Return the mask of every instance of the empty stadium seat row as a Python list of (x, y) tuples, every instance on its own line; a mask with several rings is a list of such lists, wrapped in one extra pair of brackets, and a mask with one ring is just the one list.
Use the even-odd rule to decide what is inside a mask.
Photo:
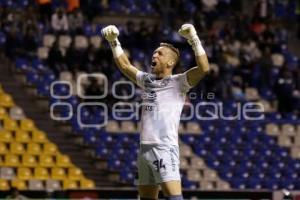
[[(97, 35), (95, 36), (87, 37), (82, 35), (78, 35), (74, 37), (74, 47), (77, 49), (82, 49), (87, 48), (89, 44), (93, 45), (96, 48), (100, 48), (102, 42), (102, 38)], [(71, 45), (72, 41), (72, 37), (69, 35), (61, 35), (57, 37), (54, 35), (48, 34), (43, 36), (43, 46), (46, 47), (51, 48), (56, 40), (58, 40), (58, 43), (59, 47), (63, 48), (67, 48)]]
[[(58, 39), (58, 46), (60, 49), (63, 55), (66, 53), (66, 49), (69, 48), (72, 42), (72, 38), (68, 35), (62, 35), (58, 37), (60, 38), (56, 38), (54, 35), (48, 35), (50, 34), (43, 36), (43, 44), (44, 46), (38, 48), (37, 55), (40, 59), (47, 59), (50, 49), (53, 45), (56, 39)], [(74, 45), (75, 49), (85, 49), (90, 45), (97, 49), (101, 47), (102, 39), (98, 36), (92, 36), (89, 38), (85, 36), (81, 35), (79, 36), (75, 36), (74, 41)]]
[[(130, 121), (121, 121), (120, 124), (116, 121), (114, 120), (109, 120), (106, 126), (106, 131), (109, 133), (117, 133), (115, 134), (122, 133), (136, 133), (141, 129), (140, 125), (142, 125), (139, 123), (135, 124), (134, 122)], [(185, 126), (183, 123), (180, 123), (179, 128), (179, 133), (182, 134), (186, 133), (193, 134), (201, 134), (202, 131), (201, 128), (198, 123), (194, 122), (187, 122)]]
[(8, 145), (5, 143), (0, 142), (0, 150), (1, 148), (0, 154), (5, 154), (9, 153), (16, 154), (25, 154), (25, 153), (29, 154), (33, 153), (33, 155), (38, 154), (47, 154), (56, 155), (58, 152), (57, 146), (55, 144), (51, 143), (45, 143), (42, 145), (41, 145), (38, 143), (28, 143), (12, 142), (8, 143)]
[(20, 190), (43, 190), (54, 191), (58, 190), (77, 189), (94, 189), (95, 187), (95, 183), (91, 180), (87, 179), (75, 180), (70, 180), (68, 179), (60, 181), (60, 180), (49, 179), (47, 180), (40, 180), (32, 179), (27, 181), (25, 180), (18, 179), (8, 180), (0, 179), (0, 191), (7, 190), (8, 190), (12, 187), (16, 188)]
[(285, 135), (289, 136), (300, 135), (300, 125), (295, 126), (292, 124), (284, 124), (280, 126), (278, 124), (272, 123), (270, 123), (266, 125), (265, 129), (267, 134), (270, 135), (274, 136)]
[(39, 155), (37, 160), (36, 156), (28, 154), (24, 154), (21, 156), (14, 154), (9, 153), (4, 155), (0, 155), (0, 160), (1, 166), (15, 167), (24, 166), (31, 166), (52, 167), (69, 167), (73, 166), (73, 165), (68, 156), (57, 153), (55, 155), (43, 154)]
[(0, 142), (5, 143), (17, 142), (28, 143), (32, 142), (37, 143), (49, 143), (49, 142), (44, 132), (36, 129), (37, 130), (33, 130), (31, 134), (22, 130), (17, 129), (13, 130), (16, 132), (14, 134), (12, 130), (2, 129), (0, 132), (1, 137), (0, 138)]
[(28, 131), (32, 131), (38, 129), (35, 126), (34, 122), (32, 120), (28, 119), (15, 120), (9, 117), (9, 116), (5, 116), (1, 119), (0, 119), (2, 126), (2, 128), (8, 131), (13, 131), (21, 129), (21, 130)]
[(200, 170), (207, 169), (207, 167), (204, 160), (201, 158), (197, 156), (193, 156), (189, 158), (183, 157), (181, 157), (180, 169), (185, 170), (191, 169)]
[(294, 136), (289, 136), (281, 135), (277, 137), (277, 141), (280, 146), (287, 147), (300, 147), (300, 135)]
[(0, 178), (3, 179), (11, 180), (16, 179), (28, 180), (33, 179), (40, 179), (44, 180), (51, 179), (63, 180), (66, 179), (75, 180), (79, 180), (84, 179), (83, 173), (82, 173), (81, 169), (74, 167), (70, 167), (66, 168), (58, 167), (47, 168), (43, 167), (38, 167), (34, 166), (36, 167), (19, 167), (15, 168), (11, 167), (2, 167), (0, 170)]

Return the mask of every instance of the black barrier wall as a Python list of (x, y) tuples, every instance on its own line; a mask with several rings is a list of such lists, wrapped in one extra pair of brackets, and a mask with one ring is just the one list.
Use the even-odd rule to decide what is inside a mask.
[[(85, 198), (94, 199), (116, 199), (114, 198), (123, 199), (138, 199), (138, 195), (136, 189), (124, 189), (106, 188), (108, 189), (90, 190), (78, 190), (56, 191), (52, 192), (40, 191), (21, 191), (20, 193), (25, 196), (29, 198), (44, 199), (81, 199)], [(193, 198), (194, 199), (241, 199), (245, 200), (246, 199), (256, 200), (265, 199), (263, 200), (269, 199), (271, 200), (273, 195), (272, 191), (202, 191), (190, 190), (186, 190), (182, 192), (185, 198), (185, 199), (189, 199)], [(2, 191), (0, 194), (0, 199), (5, 199), (9, 195), (9, 191)], [(160, 198), (163, 198), (162, 194), (160, 192)]]

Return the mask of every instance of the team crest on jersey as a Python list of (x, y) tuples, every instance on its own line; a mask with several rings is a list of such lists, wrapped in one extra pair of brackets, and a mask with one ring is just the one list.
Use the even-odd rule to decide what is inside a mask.
[(148, 73), (144, 75), (143, 80), (144, 78), (144, 83), (146, 88), (158, 88), (165, 87), (169, 84), (170, 80), (170, 78), (168, 78), (161, 80), (156, 80), (156, 76), (152, 74), (148, 74)]
[(143, 93), (141, 97), (144, 101), (145, 102), (155, 102), (155, 101), (157, 97), (157, 96), (156, 92), (150, 89), (146, 89), (144, 93)]

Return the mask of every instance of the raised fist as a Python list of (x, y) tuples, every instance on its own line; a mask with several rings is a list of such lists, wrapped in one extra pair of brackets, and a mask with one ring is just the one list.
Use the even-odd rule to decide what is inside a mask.
[(191, 24), (183, 24), (179, 30), (178, 33), (183, 37), (190, 41), (196, 37), (197, 37), (197, 33), (193, 25)]
[(117, 27), (114, 25), (110, 25), (108, 26), (107, 26), (101, 30), (102, 36), (107, 40), (110, 42), (115, 41), (119, 35), (119, 31)]

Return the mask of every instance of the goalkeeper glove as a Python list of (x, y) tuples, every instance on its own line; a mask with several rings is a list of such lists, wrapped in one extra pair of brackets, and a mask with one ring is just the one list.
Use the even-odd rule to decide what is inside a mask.
[(119, 33), (119, 32), (118, 28), (114, 25), (110, 25), (108, 26), (107, 26), (101, 30), (102, 35), (109, 43), (113, 53), (113, 56), (116, 58), (123, 54), (124, 52), (118, 39)]
[(196, 56), (200, 56), (205, 54), (205, 52), (203, 48), (200, 40), (198, 36), (194, 26), (191, 24), (183, 24), (179, 30), (178, 32), (182, 37), (186, 38), (188, 42), (192, 47), (194, 51)]

